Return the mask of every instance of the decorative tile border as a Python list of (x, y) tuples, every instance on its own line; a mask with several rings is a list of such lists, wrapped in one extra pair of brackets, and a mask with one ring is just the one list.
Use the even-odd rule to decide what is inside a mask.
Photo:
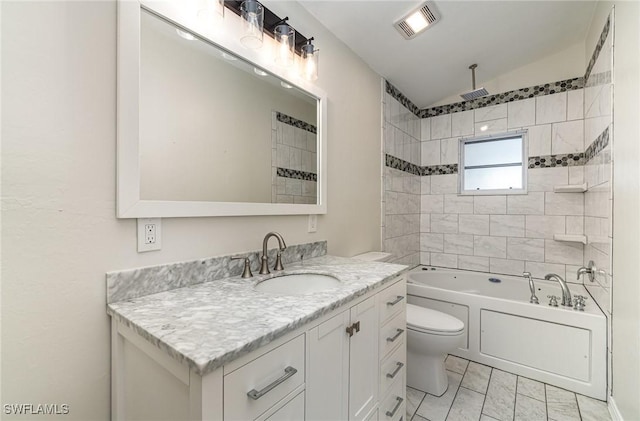
[(317, 134), (317, 127), (301, 120), (296, 119), (280, 112), (276, 111), (276, 116), (277, 120), (283, 123), (305, 130), (312, 133)]
[(575, 154), (562, 154), (538, 156), (533, 156), (528, 158), (528, 166), (530, 169), (539, 168), (545, 168), (565, 166), (580, 166), (585, 164), (585, 153), (577, 153)]
[(317, 174), (308, 172), (290, 169), (285, 168), (277, 167), (277, 176), (287, 178), (293, 179), (297, 179), (317, 182)]
[(493, 95), (483, 97), (468, 101), (464, 101), (420, 110), (418, 117), (423, 118), (431, 117), (445, 114), (449, 114), (501, 104), (535, 97), (542, 96), (584, 88), (584, 77), (575, 78), (523, 88)]
[(401, 103), (404, 107), (408, 109), (417, 116), (419, 116), (420, 109), (394, 86), (390, 82), (385, 80), (385, 88), (386, 92)]
[(574, 90), (583, 88), (585, 79), (581, 77), (569, 79), (540, 85), (528, 87), (488, 96), (468, 101), (464, 101), (430, 108), (420, 109), (390, 83), (386, 80), (386, 91), (419, 118), (425, 118), (471, 110), (515, 101), (530, 98)]
[(609, 127), (607, 127), (587, 148), (584, 154), (585, 156), (585, 164), (595, 157), (601, 151), (606, 148), (609, 143), (610, 136), (609, 135)]
[(611, 16), (609, 15), (601, 33), (600, 37), (591, 58), (586, 70), (584, 77), (585, 81), (589, 79), (591, 72), (598, 58), (606, 40), (609, 33), (610, 27), (610, 22)]
[(421, 172), (421, 167), (417, 165), (404, 160), (385, 153), (385, 165), (388, 167), (406, 172), (418, 176), (422, 175)]
[(588, 79), (586, 79), (585, 87), (590, 87), (608, 84), (612, 83), (612, 75), (610, 70), (603, 72), (599, 73), (591, 74)]
[(387, 167), (406, 172), (413, 175), (422, 176), (434, 175), (451, 174), (457, 174), (458, 170), (458, 164), (437, 165), (429, 166), (419, 166), (388, 154), (385, 154), (385, 164)]

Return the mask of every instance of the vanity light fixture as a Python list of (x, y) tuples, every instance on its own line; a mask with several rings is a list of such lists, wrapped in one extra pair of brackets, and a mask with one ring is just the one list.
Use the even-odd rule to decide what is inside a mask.
[(198, 0), (197, 6), (198, 10), (198, 18), (203, 25), (212, 25), (217, 26), (221, 24), (224, 18), (224, 12), (225, 8), (224, 4), (224, 0)]
[(257, 49), (261, 47), (263, 42), (264, 16), (264, 7), (257, 0), (247, 0), (242, 3), (240, 8), (243, 28), (243, 34), (240, 39), (240, 42), (246, 47), (252, 49)]
[(294, 61), (295, 41), (295, 30), (286, 23), (289, 17), (286, 17), (274, 27), (274, 38), (276, 42), (275, 61), (278, 66), (288, 67), (292, 65)]
[(188, 32), (184, 31), (180, 29), (176, 29), (177, 34), (181, 37), (187, 40), (192, 41), (196, 39), (193, 35)]
[(314, 36), (308, 39), (306, 44), (302, 45), (301, 49), (302, 57), (302, 76), (306, 79), (311, 81), (315, 81), (318, 77), (318, 61), (319, 51), (312, 43)]
[(266, 76), (269, 74), (264, 71), (256, 67), (254, 67), (254, 73), (260, 76)]

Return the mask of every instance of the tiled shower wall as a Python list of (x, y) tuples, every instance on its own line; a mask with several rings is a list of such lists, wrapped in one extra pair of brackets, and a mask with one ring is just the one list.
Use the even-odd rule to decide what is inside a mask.
[(316, 204), (317, 199), (317, 130), (315, 126), (273, 110), (272, 115), (272, 203)]
[(458, 196), (457, 166), (455, 173), (425, 176), (422, 181), (421, 228), (421, 264), (518, 275), (527, 270), (537, 278), (553, 271), (570, 281), (576, 282), (575, 272), (583, 260), (583, 243), (554, 241), (554, 234), (583, 234), (584, 204), (582, 193), (554, 193), (554, 187), (582, 183), (584, 158), (580, 154), (585, 151), (583, 129), (583, 89), (576, 90), (534, 97), (472, 110), (440, 115), (422, 120), (422, 165), (426, 167), (447, 164), (458, 164), (459, 137), (471, 137), (522, 129), (528, 130), (528, 152), (530, 168), (528, 172), (528, 193), (524, 195)]
[(594, 52), (587, 74), (585, 85), (585, 138), (587, 142), (597, 144), (592, 158), (585, 167), (585, 178), (588, 188), (585, 194), (585, 233), (588, 240), (584, 255), (584, 266), (592, 259), (599, 270), (595, 276), (595, 282), (591, 282), (586, 275), (583, 280), (586, 287), (602, 309), (610, 316), (610, 302), (612, 282), (612, 207), (613, 203), (612, 186), (612, 157), (613, 135), (612, 121), (613, 87), (612, 82), (613, 58), (613, 16), (610, 16), (602, 32), (599, 43)]
[(381, 232), (384, 251), (392, 253), (394, 257), (394, 262), (415, 265), (419, 263), (420, 202), (420, 176), (412, 172), (396, 169), (385, 165), (387, 156), (404, 163), (405, 167), (409, 165), (416, 167), (420, 165), (420, 121), (418, 117), (384, 90), (383, 85), (383, 122), (382, 163), (383, 167), (382, 176), (382, 227)]

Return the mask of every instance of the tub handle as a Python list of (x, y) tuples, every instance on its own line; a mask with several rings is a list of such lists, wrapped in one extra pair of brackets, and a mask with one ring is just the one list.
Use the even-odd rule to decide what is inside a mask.
[(402, 329), (396, 329), (396, 334), (392, 337), (388, 337), (385, 339), (389, 342), (393, 342), (400, 337), (400, 335), (405, 331)]
[(404, 299), (404, 296), (397, 296), (397, 298), (393, 301), (387, 302), (386, 305), (389, 306), (393, 306), (398, 303)]
[(397, 362), (397, 366), (395, 370), (391, 373), (387, 373), (386, 376), (387, 377), (392, 379), (397, 375), (404, 365), (405, 364), (401, 362)]

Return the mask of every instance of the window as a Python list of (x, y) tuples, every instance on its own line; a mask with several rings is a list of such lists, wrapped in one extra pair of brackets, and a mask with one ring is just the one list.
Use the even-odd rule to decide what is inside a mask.
[(464, 139), (460, 139), (459, 182), (460, 193), (472, 195), (476, 194), (526, 194), (526, 154), (527, 146), (526, 131), (518, 131), (497, 135)]

